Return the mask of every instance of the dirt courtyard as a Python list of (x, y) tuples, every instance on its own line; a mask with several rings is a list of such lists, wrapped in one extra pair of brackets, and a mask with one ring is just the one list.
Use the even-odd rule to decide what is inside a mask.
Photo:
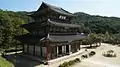
[[(91, 49), (89, 50), (94, 50), (96, 53), (97, 54), (92, 57), (88, 58), (84, 60), (82, 60), (82, 62), (76, 64), (71, 67), (120, 67), (120, 47), (116, 46), (118, 45), (114, 46), (109, 44), (102, 43), (102, 45), (101, 46), (96, 48), (97, 49)], [(105, 57), (101, 54), (106, 51), (108, 50), (114, 50), (117, 55), (117, 57), (111, 57), (113, 58), (107, 57)]]
[[(117, 46), (115, 46), (108, 44), (102, 43), (102, 45), (101, 46), (94, 49), (88, 49), (88, 51), (94, 51), (97, 53), (95, 55), (86, 59), (84, 59), (79, 63), (77, 63), (71, 66), (72, 67), (120, 67), (120, 47), (116, 45)], [(76, 55), (72, 57), (68, 58), (70, 59), (62, 60), (57, 62), (53, 62), (53, 63), (49, 65), (45, 65), (41, 64), (40, 63), (33, 60), (28, 59), (30, 58), (23, 57), (18, 55), (17, 57), (16, 55), (16, 58), (13, 57), (13, 55), (7, 56), (5, 57), (9, 60), (14, 59), (18, 60), (16, 61), (18, 62), (14, 65), (17, 67), (27, 67), (25, 66), (30, 67), (58, 67), (59, 65), (60, 64), (66, 61), (68, 61), (72, 60), (76, 58), (80, 58), (82, 54), (87, 53), (83, 51), (85, 50), (81, 51), (83, 50), (80, 51), (84, 53), (77, 55)], [(117, 55), (116, 57), (108, 58), (110, 57), (105, 57), (101, 54), (106, 51), (108, 50), (114, 50), (114, 51)]]

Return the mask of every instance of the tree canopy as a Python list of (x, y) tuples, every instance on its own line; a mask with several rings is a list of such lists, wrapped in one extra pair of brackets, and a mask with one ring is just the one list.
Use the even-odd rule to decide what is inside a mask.
[(79, 12), (73, 14), (77, 16), (72, 19), (72, 23), (79, 24), (85, 25), (83, 26), (88, 29), (90, 29), (88, 30), (92, 33), (101, 33), (105, 34), (106, 32), (110, 33), (115, 34), (120, 32), (120, 18), (116, 17), (109, 17), (94, 15), (90, 15), (85, 13)]
[(16, 44), (17, 44), (17, 42), (14, 37), (17, 35), (21, 35), (22, 33), (22, 28), (20, 28), (20, 25), (23, 24), (27, 23), (29, 18), (29, 16), (28, 18), (25, 14), (24, 16), (16, 12), (10, 11), (6, 11), (0, 10), (0, 48), (5, 48), (13, 46)]

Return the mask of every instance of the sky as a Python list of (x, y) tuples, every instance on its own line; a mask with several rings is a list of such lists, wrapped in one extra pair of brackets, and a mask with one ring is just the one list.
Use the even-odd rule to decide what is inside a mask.
[(51, 4), (56, 6), (61, 7), (66, 10), (72, 13), (77, 12), (82, 12), (87, 13), (93, 15), (109, 16), (120, 17), (120, 0), (0, 0), (0, 9), (13, 11), (36, 11), (40, 6), (42, 2), (47, 2), (45, 3)]

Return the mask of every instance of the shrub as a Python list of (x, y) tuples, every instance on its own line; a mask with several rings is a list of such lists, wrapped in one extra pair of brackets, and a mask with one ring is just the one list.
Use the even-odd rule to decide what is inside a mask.
[(79, 62), (82, 61), (78, 58), (74, 59), (77, 61), (75, 62)]
[(48, 62), (44, 62), (44, 65), (48, 65)]
[(116, 57), (116, 55), (114, 51), (113, 50), (109, 50), (105, 52), (102, 54), (102, 55), (106, 57)]
[(68, 62), (64, 62), (64, 63), (59, 65), (59, 67), (68, 67), (76, 63), (76, 62), (80, 62), (80, 59), (78, 58), (75, 59)]
[(69, 67), (69, 63), (67, 62), (65, 62), (61, 65), (64, 67)]
[(92, 56), (96, 54), (95, 51), (91, 51), (89, 54), (89, 56)]
[(87, 54), (83, 55), (80, 57), (84, 58), (88, 58)]
[(60, 64), (59, 67), (64, 67), (63, 64)]
[(114, 53), (114, 51), (113, 50), (109, 50), (106, 52), (110, 53)]
[(108, 53), (109, 54), (103, 54), (103, 56), (108, 57), (116, 57), (116, 54), (112, 54)]
[(73, 65), (74, 63), (74, 61), (69, 61), (69, 65)]

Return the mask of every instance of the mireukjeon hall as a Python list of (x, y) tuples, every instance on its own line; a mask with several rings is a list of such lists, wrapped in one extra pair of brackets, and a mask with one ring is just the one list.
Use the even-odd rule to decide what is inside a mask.
[(72, 24), (71, 21), (72, 18), (75, 17), (73, 14), (67, 11), (62, 8), (58, 7), (42, 2), (41, 6), (38, 9), (38, 10), (28, 15), (33, 18), (28, 23), (20, 26), (22, 27), (22, 28), (27, 30), (29, 33), (18, 36), (16, 36), (17, 40), (18, 40), (24, 44), (23, 47), (23, 53), (25, 54), (34, 56), (46, 61), (54, 59), (68, 55), (69, 55), (76, 52), (80, 50), (80, 44), (71, 44), (73, 41), (81, 39), (86, 37), (86, 35), (80, 33), (83, 33), (79, 31), (81, 31), (81, 26), (76, 24)]

